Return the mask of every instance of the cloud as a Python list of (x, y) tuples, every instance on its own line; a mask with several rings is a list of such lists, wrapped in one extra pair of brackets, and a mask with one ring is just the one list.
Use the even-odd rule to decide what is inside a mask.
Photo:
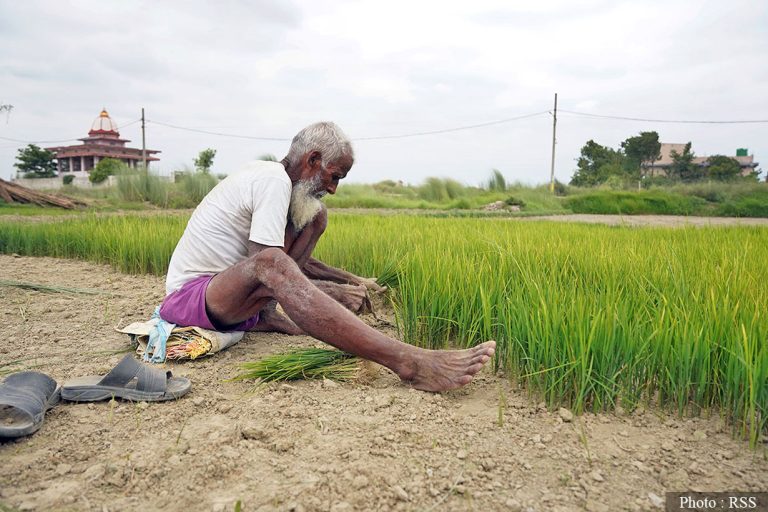
[[(558, 92), (560, 109), (664, 119), (700, 119), (767, 118), (764, 86), (768, 76), (768, 5), (739, 0), (726, 4), (687, 1), (615, 2), (599, 0), (510, 3), (500, 0), (465, 2), (394, 0), (385, 4), (374, 0), (294, 2), (271, 1), (107, 2), (88, 0), (75, 3), (0, 0), (1, 101), (15, 105), (7, 124), (0, 118), (0, 137), (39, 141), (84, 136), (100, 109), (105, 106), (120, 125), (136, 120), (144, 106), (149, 120), (217, 132), (288, 138), (305, 125), (321, 119), (336, 120), (352, 138), (430, 131), (485, 122), (551, 109), (554, 92)], [(447, 176), (468, 183), (479, 183), (496, 167), (513, 180), (536, 182), (548, 180), (552, 116), (544, 116), (467, 131), (386, 141), (359, 141), (352, 181), (374, 181), (387, 178), (416, 182), (430, 175)], [(711, 126), (654, 124), (583, 118), (564, 114), (559, 117), (556, 171), (559, 179), (567, 182), (580, 148), (589, 138), (613, 146), (641, 130), (656, 129), (663, 140), (692, 141), (697, 152), (731, 152), (732, 147), (748, 146), (764, 162), (768, 157), (768, 125)], [(206, 135), (155, 124), (148, 124), (148, 146), (163, 151), (158, 168), (165, 173), (190, 161), (202, 148), (217, 148), (215, 172), (228, 172), (261, 153), (285, 154), (288, 144)], [(11, 175), (16, 148), (0, 140), (0, 177)], [(131, 125), (122, 135), (140, 141), (139, 125)]]

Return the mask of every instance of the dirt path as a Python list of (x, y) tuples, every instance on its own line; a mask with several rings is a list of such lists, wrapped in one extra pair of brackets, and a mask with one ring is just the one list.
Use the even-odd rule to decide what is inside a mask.
[[(768, 489), (768, 467), (764, 448), (755, 453), (733, 438), (718, 419), (676, 419), (654, 411), (640, 411), (628, 416), (586, 414), (573, 420), (539, 406), (501, 377), (486, 372), (462, 391), (437, 395), (411, 390), (386, 371), (374, 369), (364, 382), (334, 385), (306, 382), (270, 386), (254, 393), (250, 384), (227, 382), (239, 363), (293, 347), (314, 345), (309, 338), (254, 333), (232, 348), (212, 358), (167, 366), (193, 381), (193, 392), (175, 403), (128, 403), (62, 404), (49, 412), (42, 430), (28, 438), (0, 444), (0, 504), (23, 510), (145, 510), (232, 511), (238, 499), (246, 511), (463, 510), (605, 511), (658, 509), (655, 500), (669, 490), (727, 490), (756, 491)], [(111, 329), (117, 324), (146, 318), (162, 296), (163, 280), (149, 276), (127, 276), (100, 265), (55, 259), (0, 256), (0, 279), (103, 290), (123, 294), (119, 297), (51, 294), (0, 286), (0, 363), (22, 360), (61, 382), (72, 377), (105, 372), (118, 361), (129, 340)]]
[(605, 215), (583, 214), (569, 214), (563, 215), (519, 217), (518, 220), (543, 220), (559, 222), (574, 222), (632, 226), (656, 226), (671, 227), (694, 226), (768, 226), (768, 218), (707, 217), (681, 216), (651, 215)]

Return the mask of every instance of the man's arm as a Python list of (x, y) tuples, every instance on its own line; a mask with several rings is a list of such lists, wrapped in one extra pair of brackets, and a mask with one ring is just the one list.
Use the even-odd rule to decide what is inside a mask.
[(248, 257), (254, 256), (266, 248), (270, 247), (250, 240), (247, 242), (248, 246)]
[(311, 279), (329, 281), (344, 284), (364, 285), (369, 289), (376, 292), (383, 292), (388, 288), (380, 286), (377, 282), (375, 278), (367, 278), (361, 277), (341, 269), (330, 266), (312, 257), (310, 257), (302, 269), (305, 275)]

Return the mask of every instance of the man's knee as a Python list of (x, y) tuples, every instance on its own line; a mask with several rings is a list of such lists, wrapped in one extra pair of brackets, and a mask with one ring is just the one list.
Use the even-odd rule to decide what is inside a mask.
[(249, 258), (249, 265), (253, 274), (257, 276), (259, 281), (272, 289), (286, 278), (295, 276), (296, 273), (301, 274), (294, 260), (281, 249), (276, 247), (269, 247), (263, 249)]

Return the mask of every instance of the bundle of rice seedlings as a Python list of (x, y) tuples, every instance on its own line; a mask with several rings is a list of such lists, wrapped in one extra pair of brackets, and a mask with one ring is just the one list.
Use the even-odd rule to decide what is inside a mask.
[(336, 350), (312, 348), (294, 350), (286, 353), (273, 355), (256, 361), (242, 364), (243, 373), (236, 376), (232, 380), (247, 380), (256, 379), (263, 382), (308, 379), (327, 379), (339, 381), (347, 381), (356, 377), (360, 369), (359, 359), (351, 354)]

